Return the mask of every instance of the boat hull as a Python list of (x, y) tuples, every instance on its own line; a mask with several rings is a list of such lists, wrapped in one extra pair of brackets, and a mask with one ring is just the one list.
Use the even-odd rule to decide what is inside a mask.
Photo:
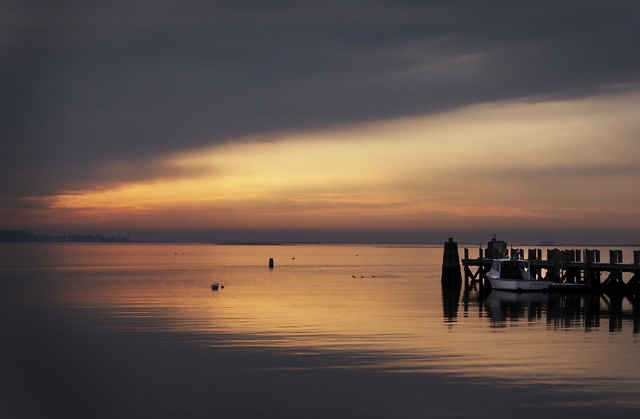
[(588, 292), (591, 290), (591, 286), (587, 284), (583, 283), (565, 283), (549, 282), (549, 288), (551, 291), (562, 292), (577, 292), (575, 293), (584, 292)]
[(487, 278), (493, 288), (498, 290), (513, 291), (547, 291), (549, 287), (549, 281), (545, 280), (508, 279), (494, 277), (487, 275)]

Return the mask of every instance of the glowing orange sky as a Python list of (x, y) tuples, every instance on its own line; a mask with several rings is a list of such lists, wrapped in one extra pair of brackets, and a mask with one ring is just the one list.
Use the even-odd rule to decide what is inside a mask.
[(243, 142), (165, 156), (159, 163), (168, 169), (183, 169), (192, 176), (157, 179), (142, 183), (123, 183), (32, 200), (41, 208), (7, 216), (16, 226), (27, 221), (41, 227), (54, 226), (117, 228), (231, 229), (236, 228), (311, 229), (369, 229), (383, 226), (396, 229), (475, 228), (480, 226), (511, 227), (527, 223), (531, 228), (563, 224), (579, 228), (639, 228), (640, 197), (637, 192), (640, 120), (640, 93), (568, 101), (503, 102), (473, 106), (438, 115), (382, 121), (317, 132), (289, 132), (268, 140), (247, 137)]

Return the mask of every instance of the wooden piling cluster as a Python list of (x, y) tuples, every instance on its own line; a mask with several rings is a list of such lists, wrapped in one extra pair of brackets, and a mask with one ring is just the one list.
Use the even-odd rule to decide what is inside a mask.
[[(640, 250), (634, 250), (634, 263), (623, 263), (622, 250), (609, 250), (609, 262), (601, 262), (600, 250), (594, 249), (587, 249), (583, 250), (575, 249), (562, 250), (556, 249), (547, 249), (546, 259), (542, 259), (542, 249), (528, 249), (527, 258), (530, 262), (532, 278), (544, 279), (559, 283), (587, 284), (596, 292), (627, 294), (638, 296), (640, 292)], [(462, 261), (465, 279), (465, 291), (477, 283), (481, 290), (484, 286), (486, 275), (491, 268), (493, 258), (500, 257), (507, 257), (508, 253), (502, 253), (499, 249), (506, 250), (506, 243), (494, 240), (488, 244), (486, 251), (480, 247), (478, 257), (474, 259), (469, 257), (469, 249), (464, 248), (464, 257)], [(511, 248), (511, 258), (525, 258), (523, 249), (515, 249)], [(631, 278), (625, 283), (623, 279), (623, 273), (632, 273)], [(475, 267), (475, 272), (471, 271)]]

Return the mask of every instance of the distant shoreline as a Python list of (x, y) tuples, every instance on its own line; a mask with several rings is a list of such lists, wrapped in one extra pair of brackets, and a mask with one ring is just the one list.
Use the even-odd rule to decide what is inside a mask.
[(87, 233), (80, 235), (81, 234), (76, 234), (61, 236), (53, 236), (42, 234), (37, 234), (26, 231), (12, 230), (0, 230), (0, 242), (72, 242), (95, 243), (126, 243), (135, 242), (126, 237), (121, 237), (120, 235), (112, 236), (106, 236), (98, 233), (92, 234)]
[[(413, 242), (402, 243), (398, 242), (330, 242), (311, 241), (289, 242), (249, 241), (205, 241), (201, 242), (193, 241), (166, 241), (134, 240), (118, 234), (109, 236), (97, 233), (74, 234), (59, 236), (54, 236), (18, 230), (0, 230), (0, 243), (23, 243), (27, 242), (36, 243), (111, 243), (154, 244), (190, 244), (213, 245), (244, 246), (270, 246), (303, 245), (377, 245), (400, 246), (425, 246), (434, 247), (443, 246), (444, 242), (419, 243)], [(519, 244), (514, 246), (536, 248), (540, 247), (557, 248), (575, 247), (579, 248), (594, 247), (640, 247), (640, 244), (577, 244), (573, 243), (565, 244), (550, 242), (539, 243)], [(470, 243), (458, 242), (458, 248), (466, 247), (470, 249), (481, 247), (486, 247), (486, 243)]]

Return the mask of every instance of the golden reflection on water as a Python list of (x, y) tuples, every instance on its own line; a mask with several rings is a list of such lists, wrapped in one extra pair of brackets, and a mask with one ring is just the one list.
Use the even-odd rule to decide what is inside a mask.
[[(443, 298), (439, 279), (442, 254), (440, 247), (305, 246), (103, 245), (60, 245), (30, 246), (30, 261), (15, 260), (3, 270), (16, 275), (43, 276), (40, 301), (55, 308), (81, 309), (103, 319), (107, 328), (135, 327), (139, 333), (151, 330), (184, 333), (212, 346), (266, 346), (286, 349), (294, 353), (347, 352), (354, 365), (391, 371), (436, 371), (519, 383), (534, 382), (562, 384), (596, 380), (602, 385), (633, 386), (639, 385), (637, 310), (625, 301), (620, 303), (621, 316), (612, 316), (606, 303), (597, 300), (598, 315), (585, 314), (597, 304), (580, 298), (560, 300), (549, 295), (502, 296), (495, 292), (485, 298), (476, 292)], [(213, 281), (225, 286), (221, 290), (211, 291)], [(269, 270), (267, 262), (273, 256), (276, 268)], [(609, 327), (612, 317), (617, 328)]]

